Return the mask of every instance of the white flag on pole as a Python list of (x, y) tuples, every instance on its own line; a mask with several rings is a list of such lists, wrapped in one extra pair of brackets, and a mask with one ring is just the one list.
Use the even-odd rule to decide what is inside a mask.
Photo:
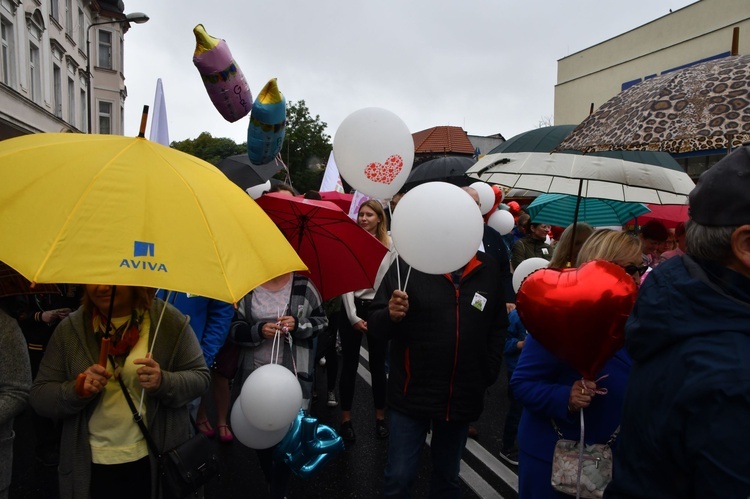
[(343, 193), (344, 190), (337, 166), (335, 162), (333, 152), (330, 152), (329, 159), (324, 174), (319, 191), (322, 192), (329, 192), (334, 191)]
[(363, 203), (371, 199), (370, 197), (358, 191), (354, 191), (354, 195), (351, 202), (349, 213), (348, 212), (349, 217), (356, 221), (358, 214), (360, 208)]
[(168, 123), (163, 88), (160, 77), (157, 81), (155, 97), (149, 139), (154, 142), (157, 142), (168, 147), (170, 143), (169, 140)]

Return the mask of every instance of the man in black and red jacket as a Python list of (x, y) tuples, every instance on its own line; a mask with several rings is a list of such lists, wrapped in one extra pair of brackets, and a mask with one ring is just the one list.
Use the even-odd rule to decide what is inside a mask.
[(429, 275), (412, 268), (405, 293), (399, 290), (397, 265), (401, 265), (400, 276), (406, 276), (410, 267), (399, 258), (388, 271), (370, 307), (369, 334), (391, 340), (391, 365), (388, 386), (388, 403), (390, 410), (390, 440), (384, 487), (384, 497), (404, 497), (408, 495), (419, 468), (419, 458), (428, 430), (432, 432), (431, 446), (433, 471), (430, 496), (455, 497), (460, 496), (459, 465), (470, 422), (477, 420), (483, 409), (484, 392), (496, 379), (500, 370), (504, 338), (507, 325), (506, 298), (502, 290), (497, 262), (479, 251), (464, 268), (446, 275)]

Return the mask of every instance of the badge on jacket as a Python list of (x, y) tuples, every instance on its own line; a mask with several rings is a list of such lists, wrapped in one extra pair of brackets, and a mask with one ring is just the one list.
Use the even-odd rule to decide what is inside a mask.
[(485, 307), (487, 302), (487, 298), (481, 295), (477, 292), (474, 296), (471, 302), (471, 305), (481, 311), (483, 311)]

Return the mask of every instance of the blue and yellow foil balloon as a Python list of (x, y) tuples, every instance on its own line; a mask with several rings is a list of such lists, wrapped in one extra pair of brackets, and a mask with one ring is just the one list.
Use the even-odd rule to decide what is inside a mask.
[(239, 66), (233, 58), (226, 42), (211, 36), (205, 30), (203, 26), (199, 24), (193, 30), (196, 40), (196, 46), (193, 61), (201, 76), (208, 94), (215, 107), (228, 122), (235, 122), (247, 115), (251, 110), (253, 104), (250, 90), (243, 73)]
[(285, 135), (286, 113), (286, 101), (278, 88), (276, 78), (272, 78), (264, 87), (259, 94), (253, 105), (248, 128), (247, 141), (247, 149), (250, 162), (257, 165), (262, 165), (268, 163), (274, 159), (281, 149)]

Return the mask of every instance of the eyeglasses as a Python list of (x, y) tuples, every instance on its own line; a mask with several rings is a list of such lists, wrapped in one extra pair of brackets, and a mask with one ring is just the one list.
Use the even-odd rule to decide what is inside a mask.
[(630, 275), (634, 275), (637, 273), (642, 276), (648, 269), (650, 267), (647, 265), (638, 266), (631, 264), (627, 265), (619, 265)]

